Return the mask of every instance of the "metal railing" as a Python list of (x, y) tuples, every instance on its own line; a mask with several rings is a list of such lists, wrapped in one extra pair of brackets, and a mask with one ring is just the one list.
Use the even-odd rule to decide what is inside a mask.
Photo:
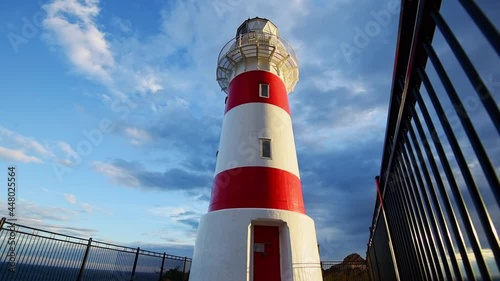
[[(441, 14), (441, 1), (416, 1), (402, 0), (400, 24), (386, 134), (380, 176), (375, 179), (378, 192), (367, 251), (367, 256), (372, 280), (489, 280), (500, 278), (500, 250), (498, 234), (499, 227), (500, 187), (498, 174), (500, 170), (500, 111), (493, 95), (495, 85), (487, 85), (484, 79), (490, 79), (494, 75), (481, 75), (457, 38), (456, 32)], [(499, 72), (500, 38), (499, 32), (473, 0), (461, 0), (456, 3), (457, 9), (463, 9), (476, 25), (478, 42), (481, 38), (489, 48), (482, 50), (488, 61), (493, 62)], [(443, 44), (448, 53), (441, 48), (436, 52), (435, 33), (443, 38)]]
[(217, 60), (218, 66), (216, 72), (216, 78), (222, 90), (226, 92), (233, 74), (234, 68), (239, 61), (251, 58), (265, 58), (275, 66), (287, 71), (284, 75), (287, 92), (293, 91), (299, 77), (298, 60), (295, 52), (290, 44), (285, 40), (273, 34), (260, 31), (253, 31), (251, 32), (239, 35), (227, 42), (220, 52)]
[(0, 281), (9, 280), (65, 281), (70, 280), (82, 281), (87, 280), (119, 280), (130, 281), (137, 280), (166, 281), (184, 281), (188, 280), (191, 263), (191, 258), (177, 256), (107, 243), (52, 232), (9, 222), (3, 217), (0, 221)]

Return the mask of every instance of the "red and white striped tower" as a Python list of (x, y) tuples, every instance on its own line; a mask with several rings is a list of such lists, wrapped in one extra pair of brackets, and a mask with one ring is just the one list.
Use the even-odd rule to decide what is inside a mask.
[(314, 221), (305, 214), (301, 185), (287, 94), (292, 91), (298, 80), (298, 64), (296, 56), (290, 45), (280, 37), (277, 27), (268, 19), (254, 18), (245, 21), (237, 30), (236, 37), (226, 44), (218, 57), (217, 79), (223, 91), (227, 93), (226, 105), (209, 211), (200, 221), (190, 276), (191, 281), (213, 281), (236, 280), (261, 281), (304, 280), (313, 281), (322, 280)]

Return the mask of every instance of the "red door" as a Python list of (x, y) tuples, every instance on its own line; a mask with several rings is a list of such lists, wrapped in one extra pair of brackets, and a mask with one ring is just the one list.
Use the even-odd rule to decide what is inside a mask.
[(279, 228), (276, 226), (263, 226), (255, 225), (254, 228), (253, 262), (253, 281), (281, 281), (280, 270), (280, 260), (279, 237)]

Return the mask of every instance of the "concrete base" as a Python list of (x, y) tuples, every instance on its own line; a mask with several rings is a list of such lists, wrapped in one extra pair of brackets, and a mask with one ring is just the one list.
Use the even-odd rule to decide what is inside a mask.
[(281, 280), (294, 281), (321, 281), (322, 277), (314, 221), (306, 215), (295, 212), (273, 209), (264, 209), (242, 208), (240, 209), (226, 209), (207, 213), (200, 221), (190, 274), (190, 281), (233, 281), (238, 280), (245, 281), (266, 281), (264, 280), (253, 280), (253, 225), (279, 226)]

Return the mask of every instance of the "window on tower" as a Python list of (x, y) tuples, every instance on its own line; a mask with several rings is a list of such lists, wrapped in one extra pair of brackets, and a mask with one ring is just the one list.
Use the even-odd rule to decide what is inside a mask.
[(260, 139), (260, 157), (266, 159), (271, 159), (271, 140), (269, 139)]
[(269, 98), (269, 84), (259, 84), (260, 88), (259, 86), (259, 95), (260, 97)]

